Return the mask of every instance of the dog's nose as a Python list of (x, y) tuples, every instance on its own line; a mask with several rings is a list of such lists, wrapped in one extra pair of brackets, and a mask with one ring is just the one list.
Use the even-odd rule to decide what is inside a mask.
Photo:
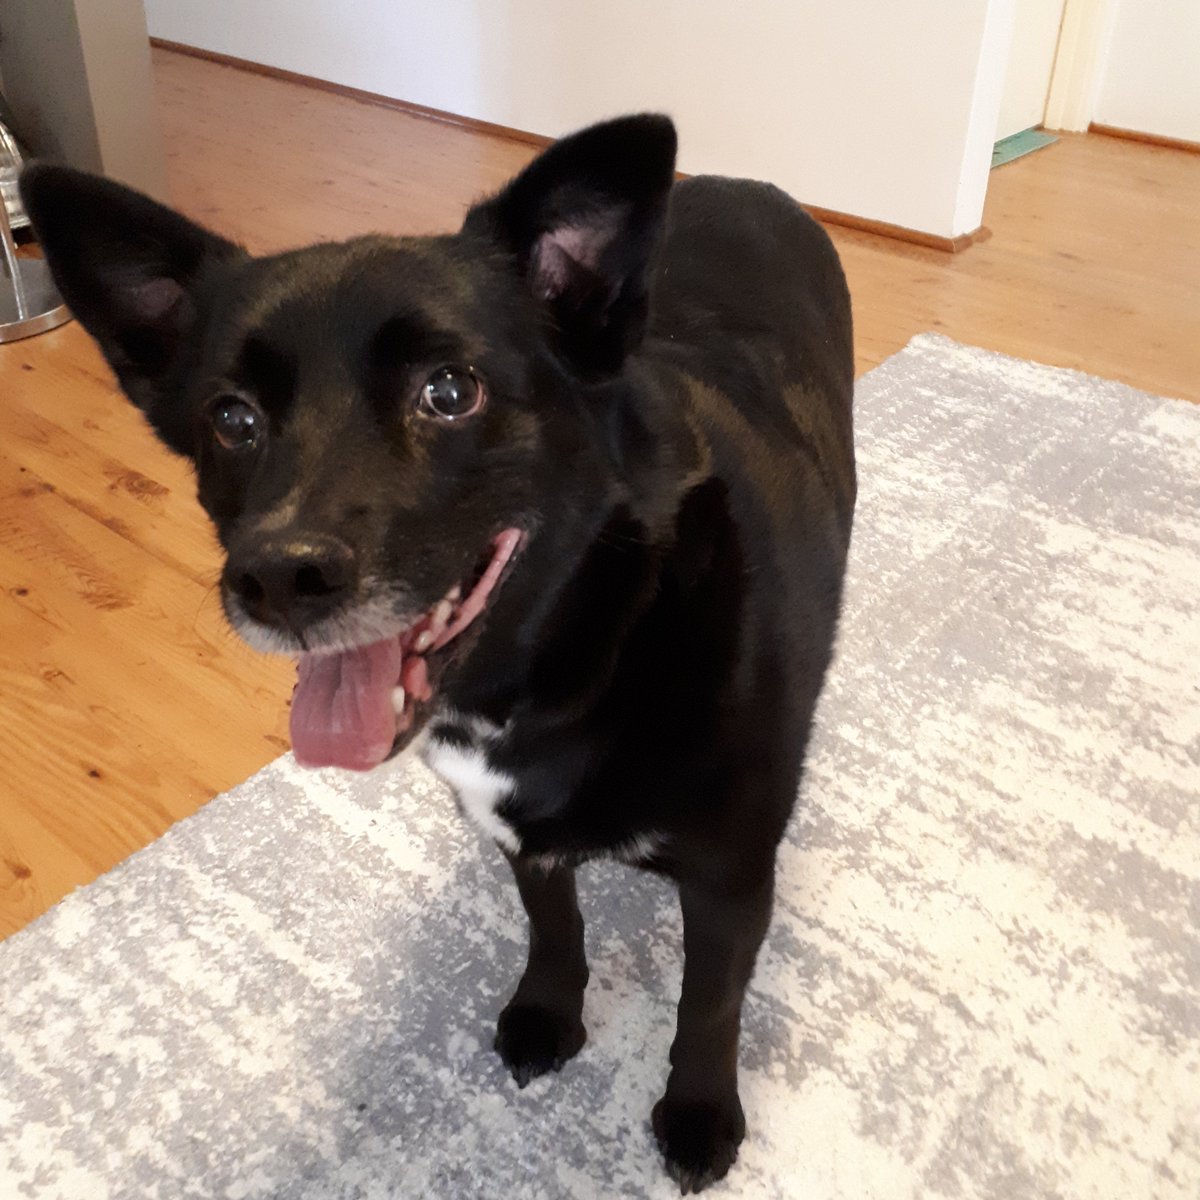
[(249, 615), (265, 623), (282, 623), (293, 629), (313, 622), (333, 612), (351, 593), (357, 581), (357, 562), (352, 548), (334, 537), (310, 535), (260, 542), (231, 557), (225, 566), (226, 585), (238, 596)]

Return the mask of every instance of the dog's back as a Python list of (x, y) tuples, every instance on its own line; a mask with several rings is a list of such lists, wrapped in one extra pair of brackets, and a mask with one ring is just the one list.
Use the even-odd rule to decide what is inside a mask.
[(746, 405), (749, 416), (769, 400), (768, 390), (749, 390), (752, 380), (739, 373), (738, 345), (749, 355), (751, 370), (765, 383), (769, 361), (783, 383), (820, 388), (847, 435), (841, 453), (850, 455), (848, 435), (853, 373), (850, 302), (840, 262), (827, 234), (792, 198), (771, 184), (722, 177), (697, 177), (677, 184), (672, 190), (662, 246), (656, 265), (650, 336), (689, 345), (704, 379)]
[[(831, 557), (831, 586), (839, 589), (856, 494), (852, 413), (853, 377), (852, 323), (849, 296), (839, 260), (826, 232), (788, 196), (770, 184), (703, 176), (680, 184), (673, 191), (662, 251), (657, 264), (647, 354), (670, 363), (688, 378), (688, 400), (735, 495), (747, 490), (770, 510), (769, 542), (782, 548), (784, 564), (823, 542)], [(808, 559), (804, 577), (813, 575)]]
[(655, 269), (648, 333), (641, 356), (654, 374), (683, 382), (673, 394), (684, 407), (708, 458), (712, 484), (704, 502), (704, 537), (727, 521), (726, 537), (715, 539), (713, 578), (723, 602), (699, 637), (708, 647), (727, 642), (726, 675), (704, 700), (692, 693), (689, 710), (714, 703), (712, 730), (722, 729), (704, 756), (707, 768), (718, 747), (735, 759), (758, 758), (764, 774), (763, 805), (750, 815), (761, 821), (762, 840), (739, 833), (736, 840), (764, 847), (783, 831), (814, 709), (833, 645), (856, 493), (852, 419), (853, 357), (850, 299), (836, 253), (825, 231), (785, 194), (769, 184), (702, 176), (676, 185)]

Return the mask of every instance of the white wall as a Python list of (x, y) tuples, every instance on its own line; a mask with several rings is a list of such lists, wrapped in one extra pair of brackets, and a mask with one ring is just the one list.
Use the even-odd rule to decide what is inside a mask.
[(951, 237), (979, 226), (1014, 0), (908, 0), (902, 4), (851, 0), (425, 0), (146, 0), (151, 34), (518, 129), (555, 136), (606, 115), (646, 108), (668, 110), (681, 126), (681, 170), (769, 178), (806, 203)]
[(974, 78), (953, 220), (957, 233), (973, 231), (981, 224), (1000, 107), (1002, 100), (1013, 35), (1014, 7), (1012, 0), (994, 0), (986, 6)]
[(1115, 0), (1116, 10), (1106, 61), (1103, 66), (1093, 117), (1096, 123), (1200, 143), (1200, 0)]

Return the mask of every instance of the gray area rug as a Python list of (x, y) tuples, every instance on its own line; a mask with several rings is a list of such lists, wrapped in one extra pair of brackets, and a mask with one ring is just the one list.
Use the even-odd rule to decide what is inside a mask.
[[(1180, 1197), (1200, 1196), (1200, 408), (923, 336), (860, 383), (858, 406), (862, 490), (840, 654), (825, 697), (801, 805), (782, 853), (777, 913), (750, 994), (743, 1041), (743, 1097), (751, 1130), (734, 1173), (713, 1195), (824, 1198)], [(587, 998), (588, 1047), (561, 1073), (518, 1092), (490, 1050), (493, 1022), (523, 962), (524, 924), (500, 855), (460, 820), (444, 787), (418, 765), (377, 779), (302, 772), (285, 757), (0, 946), (0, 1197), (8, 1198), (574, 1198), (671, 1196), (646, 1120), (663, 1084), (681, 973), (679, 918), (667, 887), (616, 865), (593, 865), (580, 876), (593, 978)]]

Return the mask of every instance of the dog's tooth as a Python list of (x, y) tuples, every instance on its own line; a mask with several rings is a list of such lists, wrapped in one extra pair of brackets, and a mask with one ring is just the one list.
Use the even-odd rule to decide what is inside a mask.
[(430, 629), (425, 629), (416, 638), (414, 642), (414, 649), (419, 654), (424, 653), (430, 646), (434, 640), (434, 636)]
[(457, 584), (446, 593), (445, 600), (454, 604), (461, 600), (462, 596), (461, 584)]
[(402, 714), (406, 699), (406, 693), (404, 687), (396, 686), (391, 693), (391, 701), (394, 712), (398, 716)]
[(437, 603), (432, 612), (432, 618), (433, 626), (440, 632), (449, 620), (453, 611), (453, 606), (450, 601), (443, 599)]

